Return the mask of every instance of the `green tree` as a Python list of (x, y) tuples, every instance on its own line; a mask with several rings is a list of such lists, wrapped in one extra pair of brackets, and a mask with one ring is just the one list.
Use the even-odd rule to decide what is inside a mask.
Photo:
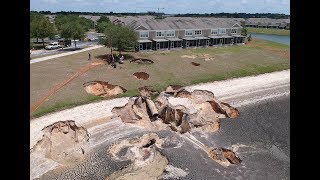
[(102, 23), (98, 23), (96, 26), (96, 31), (99, 33), (104, 33), (106, 29), (110, 26), (112, 26), (112, 24), (108, 22), (100, 22)]
[(132, 48), (136, 45), (138, 37), (137, 34), (133, 30), (128, 28), (129, 27), (118, 25), (110, 25), (105, 31), (105, 35), (106, 37), (102, 43), (106, 46), (111, 48), (111, 54), (112, 52), (112, 47), (118, 48), (116, 49), (121, 52), (127, 49)]
[(44, 48), (44, 38), (53, 36), (56, 33), (55, 28), (53, 23), (50, 23), (48, 19), (42, 15), (43, 16), (37, 15), (33, 17), (32, 16), (32, 20), (30, 23), (30, 36), (34, 38), (37, 38), (37, 42), (39, 37), (41, 40), (42, 38), (43, 46)]
[(110, 19), (106, 16), (101, 16), (97, 21), (97, 23), (108, 22), (106, 23), (111, 23)]
[(70, 22), (68, 23), (67, 23), (61, 27), (61, 37), (65, 38), (66, 39), (73, 39), (74, 41), (75, 47), (76, 49), (76, 42), (75, 40), (79, 39), (79, 40), (84, 38), (85, 36), (85, 31), (83, 26), (77, 22)]

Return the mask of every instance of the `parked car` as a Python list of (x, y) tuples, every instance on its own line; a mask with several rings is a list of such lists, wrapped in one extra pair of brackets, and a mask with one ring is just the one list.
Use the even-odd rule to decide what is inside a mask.
[(54, 49), (58, 49), (61, 48), (61, 44), (60, 46), (58, 42), (53, 42), (51, 43), (44, 48), (48, 50)]
[(67, 47), (71, 46), (71, 40), (69, 40), (62, 38), (63, 39), (59, 39), (58, 42), (61, 47)]

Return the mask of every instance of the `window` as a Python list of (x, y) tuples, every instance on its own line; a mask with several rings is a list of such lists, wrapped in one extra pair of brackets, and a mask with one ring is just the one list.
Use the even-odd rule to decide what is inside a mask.
[(166, 31), (166, 37), (174, 37), (175, 35), (175, 31)]
[(226, 29), (225, 28), (221, 28), (217, 31), (219, 31), (219, 34), (226, 34)]
[(149, 32), (147, 31), (141, 31), (140, 34), (140, 38), (148, 38), (149, 34)]
[(186, 30), (185, 32), (185, 36), (192, 36), (193, 35), (193, 31), (191, 30)]
[(165, 36), (165, 32), (163, 31), (157, 31), (156, 33), (156, 37), (164, 37)]
[(194, 33), (196, 35), (201, 35), (202, 34), (202, 30), (195, 30)]
[(237, 29), (235, 28), (233, 29), (231, 29), (231, 34), (237, 34)]
[(217, 35), (218, 33), (218, 29), (212, 29), (211, 31), (211, 35)]

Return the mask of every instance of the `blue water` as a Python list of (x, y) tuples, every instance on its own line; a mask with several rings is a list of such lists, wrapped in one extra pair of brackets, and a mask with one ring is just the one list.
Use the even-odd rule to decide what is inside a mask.
[(257, 33), (251, 33), (252, 38), (255, 38), (268, 40), (284, 44), (290, 45), (290, 36), (278, 35), (261, 34)]

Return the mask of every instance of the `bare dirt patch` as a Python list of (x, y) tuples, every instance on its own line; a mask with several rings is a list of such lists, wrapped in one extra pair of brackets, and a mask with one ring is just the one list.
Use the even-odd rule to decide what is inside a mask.
[(145, 64), (152, 64), (155, 62), (149, 59), (138, 58), (136, 59), (130, 60), (130, 63)]
[(210, 158), (211, 158), (221, 165), (224, 166), (228, 166), (232, 164), (236, 165), (240, 164), (242, 160), (236, 156), (234, 152), (231, 150), (223, 148), (216, 148), (209, 150), (208, 154)]
[(196, 66), (200, 66), (200, 64), (195, 62), (191, 62), (192, 65)]
[(174, 94), (176, 92), (181, 88), (184, 86), (178, 85), (170, 85), (166, 88), (165, 93), (172, 94)]
[(83, 86), (85, 90), (87, 93), (102, 97), (107, 97), (115, 95), (121, 94), (127, 91), (127, 90), (122, 87), (118, 85), (109, 84), (108, 82), (100, 81), (93, 81), (85, 83), (84, 82)]
[(154, 95), (159, 94), (159, 92), (153, 89), (152, 86), (145, 86), (138, 88), (140, 95), (143, 96), (150, 97)]
[(149, 78), (149, 74), (144, 72), (135, 72), (133, 75), (137, 78), (139, 79), (146, 80)]
[(63, 164), (68, 164), (77, 162), (81, 160), (86, 152), (87, 144), (89, 140), (89, 135), (87, 131), (84, 127), (80, 127), (75, 124), (75, 121), (70, 120), (66, 121), (60, 121), (46, 127), (42, 130), (44, 133), (43, 138), (39, 141), (37, 143), (31, 150), (31, 152), (43, 154), (45, 157), (53, 160)]
[(163, 144), (164, 140), (160, 139), (157, 134), (151, 133), (153, 134), (146, 134), (139, 138), (126, 139), (115, 144), (110, 147), (108, 151), (114, 159), (119, 160), (129, 160), (133, 163), (127, 167), (119, 171), (114, 173), (105, 179), (120, 179), (124, 180), (128, 179), (160, 179), (168, 163), (167, 158), (160, 153), (156, 148), (161, 148), (162, 144)]
[(182, 55), (181, 58), (188, 58), (193, 59), (198, 58), (202, 58), (206, 61), (210, 61), (216, 59), (208, 54), (197, 54), (195, 55)]

